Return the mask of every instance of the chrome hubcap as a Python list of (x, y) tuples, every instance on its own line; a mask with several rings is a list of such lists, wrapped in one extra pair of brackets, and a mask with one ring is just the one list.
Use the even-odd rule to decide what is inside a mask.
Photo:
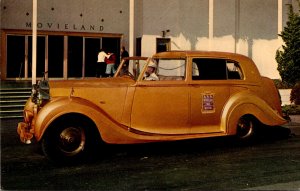
[(252, 121), (244, 117), (243, 117), (239, 119), (237, 127), (238, 135), (241, 138), (245, 138), (252, 134), (253, 129), (253, 125)]
[(74, 155), (78, 153), (84, 149), (85, 141), (85, 135), (82, 129), (73, 127), (70, 127), (65, 129), (60, 133), (59, 140), (59, 149), (67, 155)]

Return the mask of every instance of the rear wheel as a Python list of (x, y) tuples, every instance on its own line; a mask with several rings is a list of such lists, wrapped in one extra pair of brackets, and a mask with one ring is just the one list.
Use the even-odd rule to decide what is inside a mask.
[(255, 127), (257, 123), (256, 122), (255, 118), (251, 116), (249, 116), (245, 115), (247, 116), (243, 116), (238, 120), (237, 127), (237, 134), (236, 134), (238, 138), (244, 140), (249, 139), (253, 137), (255, 133)]
[(75, 118), (65, 118), (62, 120), (60, 120), (51, 125), (45, 134), (42, 141), (42, 148), (44, 153), (48, 158), (57, 163), (70, 163), (77, 162), (81, 159), (83, 159), (91, 152), (91, 148), (97, 143), (95, 132), (92, 132), (93, 124), (89, 122), (83, 120), (79, 120)]

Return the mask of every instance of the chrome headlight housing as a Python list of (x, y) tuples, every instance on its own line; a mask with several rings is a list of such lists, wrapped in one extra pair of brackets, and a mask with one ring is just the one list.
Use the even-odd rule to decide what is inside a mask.
[(44, 100), (48, 100), (50, 99), (50, 95), (49, 93), (50, 89), (49, 84), (47, 80), (42, 80), (38, 82), (39, 83), (34, 85), (33, 84), (32, 91), (31, 97), (33, 102), (39, 106), (43, 103)]

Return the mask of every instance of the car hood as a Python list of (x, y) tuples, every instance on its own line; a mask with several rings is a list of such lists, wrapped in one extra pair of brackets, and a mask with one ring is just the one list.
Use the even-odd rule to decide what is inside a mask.
[[(84, 105), (89, 104), (87, 107), (101, 108), (101, 112), (103, 112), (118, 122), (122, 118), (123, 110), (129, 86), (134, 86), (135, 81), (129, 78), (123, 77), (114, 77), (112, 78), (107, 78), (76, 80), (70, 80), (52, 81), (49, 83), (50, 87), (50, 98), (53, 100), (59, 97), (75, 97), (80, 99), (81, 101), (77, 103), (77, 106), (73, 108), (69, 108), (68, 112), (84, 112), (78, 108), (80, 108), (79, 104), (80, 105)], [(70, 98), (68, 104), (73, 100)]]

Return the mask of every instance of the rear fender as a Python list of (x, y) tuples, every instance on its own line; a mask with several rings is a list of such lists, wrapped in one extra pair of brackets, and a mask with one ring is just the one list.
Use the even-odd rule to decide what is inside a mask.
[(251, 115), (253, 116), (262, 123), (266, 125), (272, 126), (281, 125), (287, 122), (280, 114), (281, 112), (273, 109), (263, 100), (250, 92), (251, 91), (246, 91), (234, 95), (230, 99), (225, 106), (222, 114), (221, 125), (225, 129), (228, 134), (232, 135), (236, 134), (236, 129), (239, 118), (245, 115)]

